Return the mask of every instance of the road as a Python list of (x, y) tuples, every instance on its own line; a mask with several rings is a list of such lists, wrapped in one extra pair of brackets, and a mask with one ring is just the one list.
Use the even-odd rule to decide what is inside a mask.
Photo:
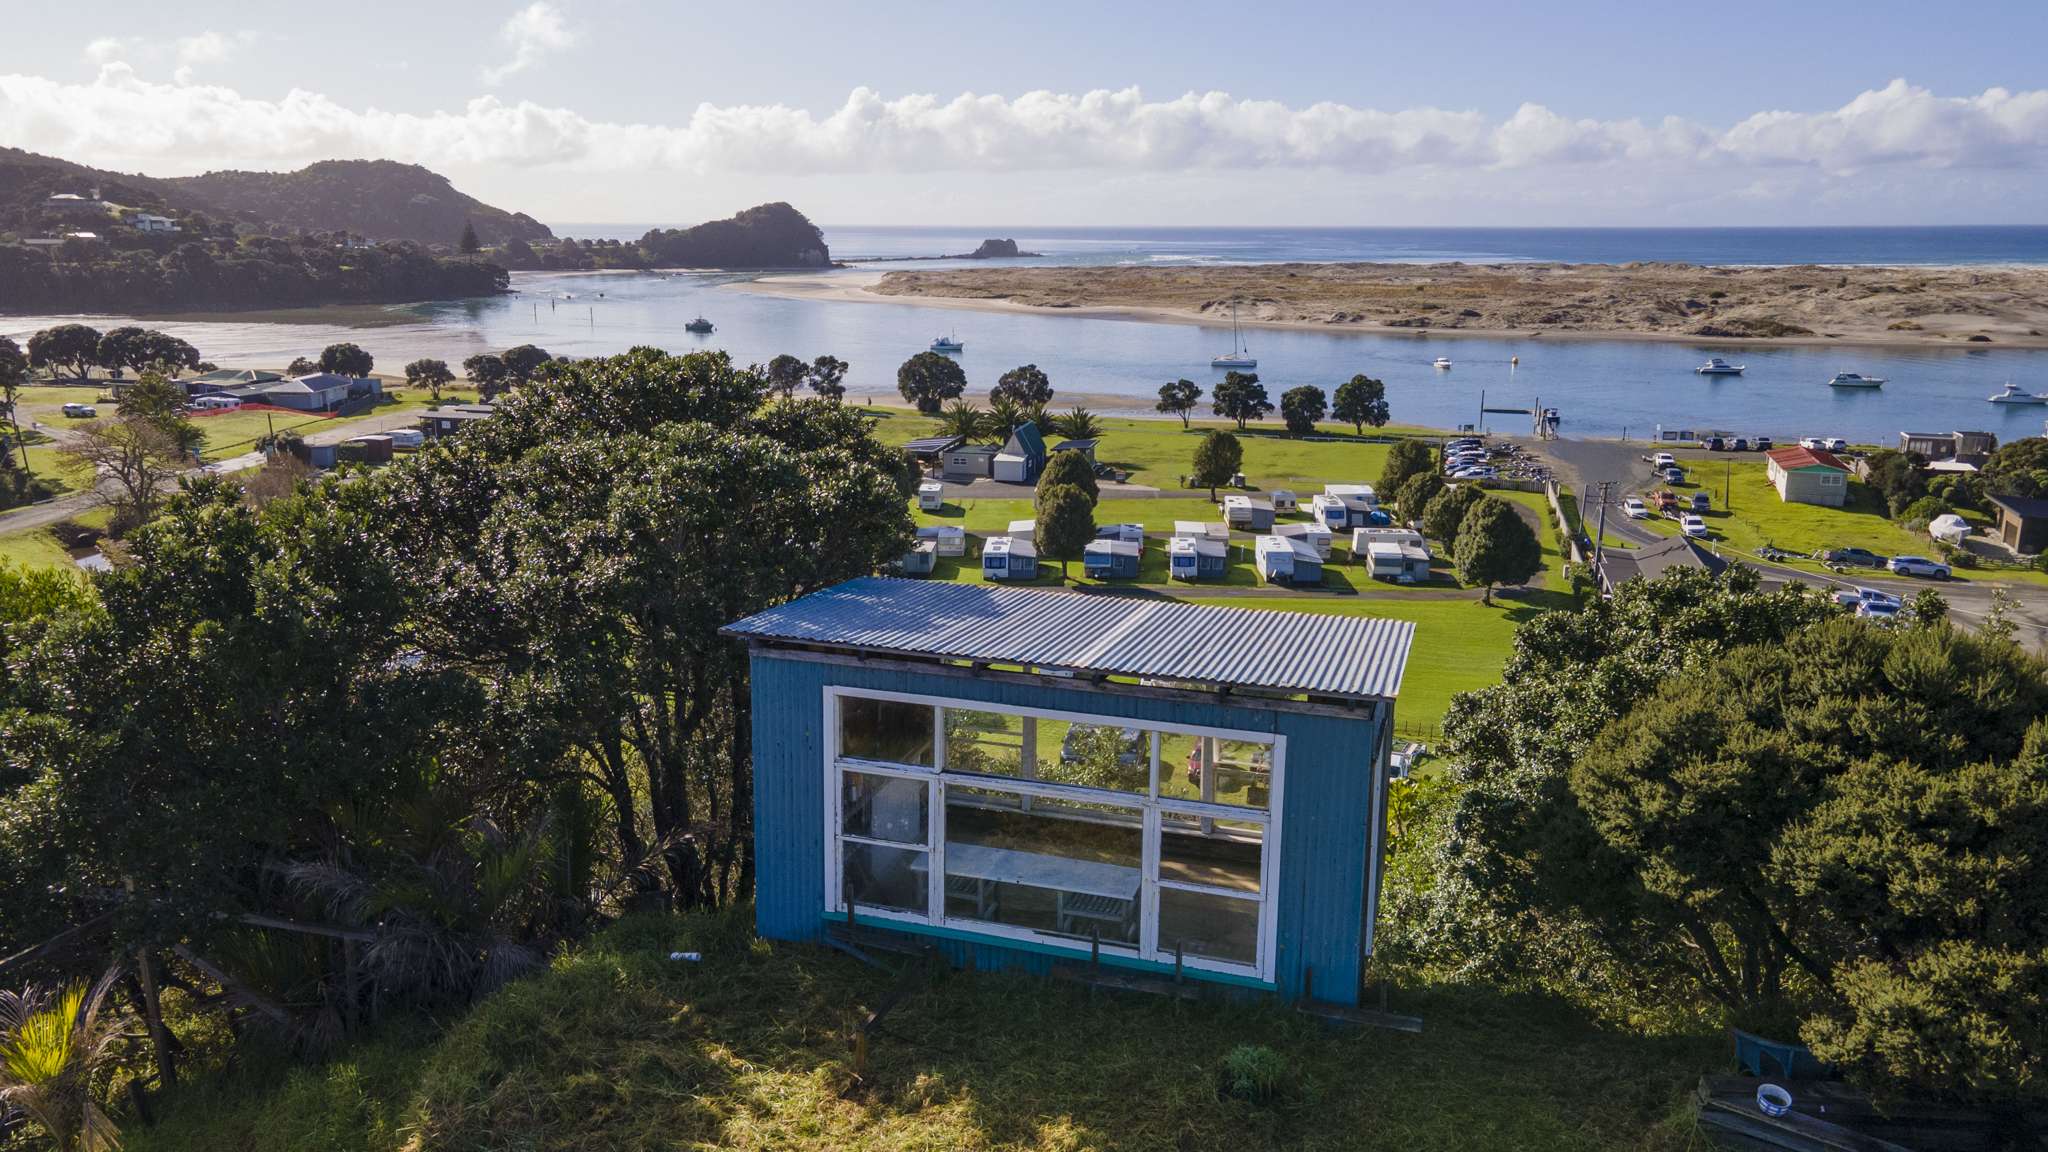
[[(51, 526), (90, 510), (103, 500), (97, 492), (82, 491), (69, 493), (45, 502), (0, 513), (0, 535), (34, 530)], [(378, 414), (344, 421), (340, 427), (327, 428), (304, 435), (307, 443), (323, 445), (337, 443), (351, 438), (415, 425), (419, 418), (417, 411)], [(262, 466), (263, 453), (253, 451), (210, 463), (183, 475), (227, 474)], [(38, 429), (60, 441), (67, 435), (62, 428), (43, 425)]]
[[(1653, 543), (1667, 539), (1630, 520), (1622, 513), (1618, 502), (1629, 493), (1644, 491), (1653, 486), (1652, 468), (1641, 460), (1642, 453), (1658, 450), (1647, 442), (1563, 439), (1528, 445), (1550, 457), (1581, 496), (1601, 482), (1614, 482), (1606, 522), (1607, 532), (1638, 544)], [(1803, 581), (1834, 588), (1875, 587), (1907, 598), (1922, 588), (1934, 587), (1950, 605), (1952, 618), (1972, 626), (1982, 625), (1992, 608), (1995, 585), (1980, 581), (1953, 581), (1937, 583), (1923, 580), (1905, 580), (1875, 573), (1847, 578), (1790, 569), (1744, 557), (1744, 561), (1771, 579)], [(2048, 652), (2048, 594), (2028, 585), (2006, 585), (2011, 598), (2007, 615), (2016, 624), (2018, 638), (2033, 650)], [(1585, 519), (1589, 533), (1599, 521), (1598, 503), (1586, 509)]]

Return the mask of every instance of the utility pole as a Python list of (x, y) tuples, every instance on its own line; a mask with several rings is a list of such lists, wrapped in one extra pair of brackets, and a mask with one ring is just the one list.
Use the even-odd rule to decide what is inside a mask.
[(1606, 513), (1614, 481), (1605, 481), (1598, 484), (1601, 495), (1600, 509), (1594, 542), (1593, 573), (1597, 585), (1604, 556), (1604, 528)]

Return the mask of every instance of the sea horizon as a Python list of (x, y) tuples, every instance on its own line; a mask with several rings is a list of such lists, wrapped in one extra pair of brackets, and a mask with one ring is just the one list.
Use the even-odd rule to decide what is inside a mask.
[[(1299, 262), (1436, 263), (1600, 263), (1663, 262), (1724, 266), (1820, 264), (1850, 266), (2048, 265), (2048, 225), (1921, 225), (1668, 227), (1318, 226), (885, 226), (820, 224), (835, 260), (884, 265), (899, 261), (928, 265), (931, 260), (971, 252), (984, 238), (1012, 239), (1037, 256), (1006, 262), (1055, 266), (1187, 266)], [(652, 228), (685, 227), (679, 224), (575, 222), (549, 225), (558, 236), (632, 241)]]

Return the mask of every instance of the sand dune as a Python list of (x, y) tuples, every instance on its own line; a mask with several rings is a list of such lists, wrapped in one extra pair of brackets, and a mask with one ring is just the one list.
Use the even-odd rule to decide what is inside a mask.
[(1760, 342), (2048, 346), (2048, 269), (2029, 267), (1709, 267), (1656, 263), (1617, 265), (1510, 264), (1500, 265), (1352, 263), (1148, 268), (987, 268), (891, 272), (857, 286), (841, 282), (831, 294), (845, 298), (874, 295), (964, 306), (1139, 315), (1157, 319), (1217, 322), (1235, 302), (1244, 323), (1456, 335), (1536, 334)]

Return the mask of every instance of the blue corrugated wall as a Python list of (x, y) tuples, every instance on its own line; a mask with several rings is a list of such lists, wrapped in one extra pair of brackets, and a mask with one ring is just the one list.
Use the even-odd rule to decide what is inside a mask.
[[(1030, 684), (779, 657), (765, 648), (752, 656), (758, 932), (772, 939), (816, 940), (824, 928), (823, 691), (829, 685), (960, 698), (992, 703), (1124, 717), (1149, 723), (1197, 725), (1282, 734), (1288, 739), (1283, 786), (1280, 872), (1276, 894), (1276, 988), (1290, 1000), (1303, 994), (1311, 968), (1315, 999), (1354, 1004), (1361, 974), (1368, 863), (1377, 797), (1373, 768), (1380, 733), (1367, 712), (1353, 719), (1203, 702), (1178, 702), (1065, 685), (1052, 677)], [(1042, 954), (998, 944), (947, 943), (942, 948), (959, 965), (981, 969), (1013, 967), (1042, 972), (1050, 961)]]

